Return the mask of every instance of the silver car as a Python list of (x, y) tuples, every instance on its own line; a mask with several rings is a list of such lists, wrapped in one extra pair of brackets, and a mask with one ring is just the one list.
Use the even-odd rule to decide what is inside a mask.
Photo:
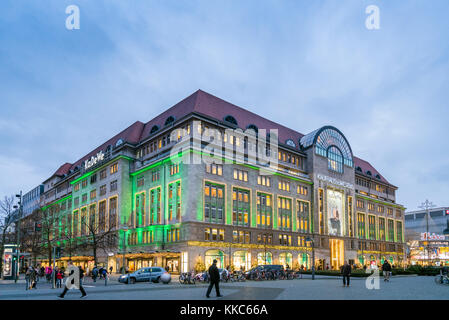
[(119, 277), (118, 281), (121, 283), (128, 283), (133, 284), (136, 282), (146, 282), (151, 281), (157, 283), (160, 281), (160, 278), (163, 274), (168, 273), (166, 270), (161, 267), (145, 267), (147, 268), (142, 268), (132, 273), (123, 275)]

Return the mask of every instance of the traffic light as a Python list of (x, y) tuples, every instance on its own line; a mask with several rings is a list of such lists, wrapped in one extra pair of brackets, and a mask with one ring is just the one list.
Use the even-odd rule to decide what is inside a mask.
[(56, 258), (61, 258), (61, 257), (63, 253), (63, 251), (61, 247), (56, 247)]
[(449, 215), (449, 210), (446, 210), (446, 215)]
[(35, 231), (41, 231), (42, 226), (41, 223), (37, 223), (36, 221), (35, 226)]

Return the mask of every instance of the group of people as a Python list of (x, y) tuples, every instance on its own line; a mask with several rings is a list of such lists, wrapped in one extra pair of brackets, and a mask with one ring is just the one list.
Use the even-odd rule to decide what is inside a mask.
[(62, 288), (62, 281), (64, 278), (64, 269), (56, 267), (54, 269), (50, 267), (38, 267), (30, 266), (26, 268), (25, 274), (26, 290), (37, 289), (37, 284), (41, 278), (45, 276), (47, 283), (51, 283), (53, 276), (53, 271), (55, 276), (55, 283), (57, 288)]
[[(91, 272), (91, 275), (93, 282), (96, 282), (97, 278), (101, 279), (99, 280), (103, 279), (106, 281), (107, 281), (108, 273), (107, 269), (103, 267), (98, 268), (96, 265), (95, 265)], [(110, 267), (110, 271), (112, 272), (112, 267)]]
[[(346, 260), (341, 268), (341, 272), (343, 281), (343, 287), (349, 287), (350, 281), (351, 271), (352, 269), (351, 264), (350, 266)], [(389, 282), (390, 280), (392, 267), (388, 260), (385, 260), (381, 268), (383, 273), (384, 278), (384, 282)], [(363, 269), (366, 269), (366, 265), (365, 268)]]

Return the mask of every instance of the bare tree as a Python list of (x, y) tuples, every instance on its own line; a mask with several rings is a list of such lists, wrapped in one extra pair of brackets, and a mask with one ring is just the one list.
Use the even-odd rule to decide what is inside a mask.
[(0, 200), (0, 231), (1, 235), (0, 242), (0, 273), (4, 272), (3, 271), (3, 261), (4, 247), (8, 240), (9, 232), (10, 228), (14, 222), (14, 196), (12, 195), (9, 197), (5, 196), (3, 200)]
[(94, 258), (95, 265), (99, 264), (98, 263), (98, 251), (101, 250), (106, 254), (108, 249), (109, 249), (116, 244), (117, 236), (117, 232), (115, 224), (109, 224), (106, 227), (106, 220), (104, 215), (97, 215), (91, 213), (89, 216), (81, 216), (81, 221), (82, 235), (87, 236), (83, 238), (83, 245), (87, 250), (91, 251)]
[(57, 215), (53, 207), (51, 207), (44, 210), (40, 210), (39, 216), (41, 217), (41, 232), (43, 244), (43, 251), (47, 251), (47, 255), (49, 263), (51, 265), (52, 258), (53, 242), (54, 242), (56, 230), (55, 229)]
[(24, 252), (29, 252), (33, 261), (32, 265), (36, 265), (37, 261), (37, 257), (43, 252), (43, 242), (42, 233), (40, 230), (36, 230), (36, 225), (41, 223), (40, 209), (35, 209), (31, 215), (22, 220), (21, 233), (20, 237), (21, 241), (21, 247)]

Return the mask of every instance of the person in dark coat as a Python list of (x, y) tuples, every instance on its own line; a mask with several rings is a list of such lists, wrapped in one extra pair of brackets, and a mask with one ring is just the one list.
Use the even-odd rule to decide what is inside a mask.
[(385, 259), (383, 266), (382, 264), (382, 269), (384, 277), (384, 281), (389, 281), (390, 279), (391, 270), (391, 266), (388, 261), (388, 260)]
[(343, 286), (345, 286), (349, 287), (350, 281), (351, 270), (351, 266), (345, 261), (343, 266), (341, 267), (341, 271), (343, 278)]
[(218, 269), (216, 265), (218, 260), (214, 259), (212, 265), (210, 266), (208, 271), (210, 279), (210, 284), (207, 291), (206, 296), (208, 298), (210, 297), (210, 293), (212, 289), (212, 288), (215, 284), (215, 288), (217, 297), (222, 297), (219, 290), (219, 286), (220, 276)]
[[(83, 287), (82, 282), (82, 278), (84, 275), (84, 271), (79, 265), (79, 277), (80, 275), (79, 284), (79, 290), (80, 290), (82, 294), (81, 298), (83, 298), (87, 296), (87, 294)], [(68, 281), (66, 281), (66, 284), (63, 291), (58, 297), (63, 299), (68, 290)], [(69, 268), (72, 267), (74, 267), (71, 260), (68, 263)], [(69, 276), (70, 276), (74, 274), (74, 272), (73, 268), (70, 272)], [(71, 283), (74, 284), (74, 279), (72, 279)]]

